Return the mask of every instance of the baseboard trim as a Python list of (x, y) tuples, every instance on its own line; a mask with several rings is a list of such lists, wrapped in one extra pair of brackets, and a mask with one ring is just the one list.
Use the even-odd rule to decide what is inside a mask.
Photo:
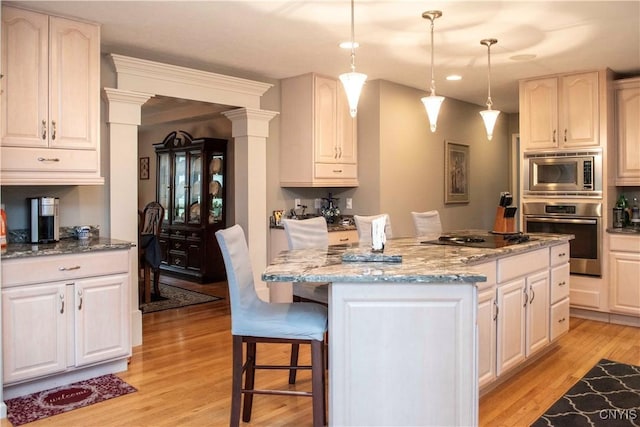
[(607, 323), (618, 324), (627, 326), (640, 327), (640, 317), (612, 313), (608, 313), (590, 310), (575, 308), (570, 308), (570, 316), (573, 317), (603, 322)]

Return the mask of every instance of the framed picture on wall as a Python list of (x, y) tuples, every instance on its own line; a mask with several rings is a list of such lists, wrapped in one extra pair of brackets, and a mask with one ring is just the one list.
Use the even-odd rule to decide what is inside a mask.
[(139, 172), (140, 180), (148, 180), (149, 178), (149, 164), (150, 158), (148, 157), (141, 157), (140, 159), (139, 168)]
[(462, 203), (469, 203), (469, 198), (470, 154), (470, 150), (468, 145), (445, 141), (445, 204)]

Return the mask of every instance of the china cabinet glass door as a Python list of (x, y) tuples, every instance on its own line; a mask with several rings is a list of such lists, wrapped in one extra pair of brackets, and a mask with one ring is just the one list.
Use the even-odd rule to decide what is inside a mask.
[(200, 151), (193, 151), (189, 153), (189, 216), (188, 222), (194, 224), (200, 223), (200, 217), (201, 207), (200, 209), (201, 194), (200, 194), (202, 185), (201, 180), (201, 155)]
[(174, 162), (175, 167), (174, 180), (173, 216), (172, 221), (174, 223), (184, 223), (185, 221), (188, 183), (187, 182), (187, 175), (186, 152), (176, 152)]
[(170, 200), (171, 181), (170, 158), (169, 153), (160, 153), (158, 156), (158, 180), (157, 184), (158, 194), (158, 202), (164, 207), (164, 221), (168, 221), (169, 217), (169, 212), (168, 208)]
[(224, 171), (225, 163), (224, 154), (220, 152), (215, 152), (210, 154), (208, 162), (209, 166), (209, 185), (208, 183), (209, 202), (208, 223), (211, 224), (223, 223), (224, 219), (224, 183)]

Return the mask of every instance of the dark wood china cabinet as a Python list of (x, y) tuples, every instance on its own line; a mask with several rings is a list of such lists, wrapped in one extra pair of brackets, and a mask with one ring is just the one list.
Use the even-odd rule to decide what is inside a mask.
[(225, 220), (227, 203), (225, 187), (226, 181), (226, 160), (227, 140), (216, 138), (194, 138), (185, 131), (173, 131), (162, 142), (154, 145), (157, 158), (156, 199), (165, 209), (165, 215), (159, 240), (162, 254), (161, 268), (163, 273), (203, 283), (226, 280), (224, 264), (215, 235), (216, 231), (225, 227)]

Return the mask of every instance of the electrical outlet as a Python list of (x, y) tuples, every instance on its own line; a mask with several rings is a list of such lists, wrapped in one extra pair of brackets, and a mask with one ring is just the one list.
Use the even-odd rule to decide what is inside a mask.
[(314, 198), (314, 208), (317, 209), (321, 209), (321, 200), (320, 198), (316, 198), (315, 200)]
[(352, 198), (346, 198), (346, 209), (353, 209), (352, 200)]
[(295, 198), (297, 199), (294, 199), (294, 208), (296, 208), (301, 205), (301, 200), (299, 198)]

